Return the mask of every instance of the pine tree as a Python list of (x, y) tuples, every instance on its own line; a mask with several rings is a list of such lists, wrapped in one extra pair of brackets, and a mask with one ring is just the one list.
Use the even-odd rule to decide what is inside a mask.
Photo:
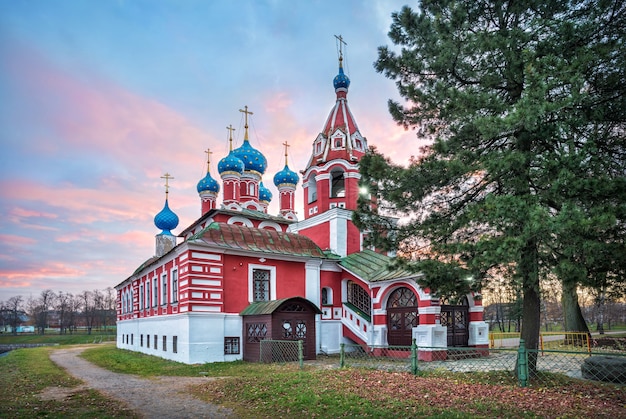
[[(407, 259), (419, 259), (414, 267), (425, 273), (423, 283), (441, 295), (460, 294), (479, 287), (492, 278), (504, 276), (522, 288), (522, 336), (530, 349), (538, 349), (540, 324), (540, 280), (550, 274), (575, 283), (592, 282), (593, 272), (613, 261), (624, 269), (624, 227), (626, 194), (624, 132), (626, 118), (625, 7), (623, 1), (530, 1), (422, 0), (415, 11), (406, 6), (395, 14), (389, 35), (396, 48), (380, 47), (375, 68), (394, 81), (406, 104), (389, 101), (390, 114), (400, 124), (432, 139), (432, 144), (406, 167), (394, 164), (374, 148), (360, 162), (362, 182), (378, 201), (373, 210), (363, 196), (353, 220), (359, 227), (370, 232), (367, 241), (381, 249), (396, 250)], [(622, 253), (592, 260), (580, 246), (584, 243), (603, 249), (622, 249)], [(397, 224), (389, 220), (388, 215), (400, 218)], [(623, 271), (614, 275), (623, 282)], [(537, 359), (530, 359), (532, 370)]]

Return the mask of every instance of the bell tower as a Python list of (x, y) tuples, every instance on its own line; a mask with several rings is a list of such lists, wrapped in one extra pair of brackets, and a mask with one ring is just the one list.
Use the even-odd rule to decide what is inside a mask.
[(327, 118), (322, 129), (313, 142), (312, 153), (306, 168), (302, 171), (304, 198), (304, 220), (295, 227), (302, 234), (309, 236), (323, 249), (328, 249), (342, 256), (361, 250), (361, 234), (351, 220), (352, 211), (356, 210), (359, 190), (358, 182), (360, 178), (358, 163), (367, 150), (367, 139), (361, 135), (355, 119), (348, 105), (347, 97), (350, 80), (344, 71), (343, 47), (347, 45), (341, 36), (336, 36), (338, 45), (338, 56), (339, 70), (333, 81), (336, 97), (336, 101)]

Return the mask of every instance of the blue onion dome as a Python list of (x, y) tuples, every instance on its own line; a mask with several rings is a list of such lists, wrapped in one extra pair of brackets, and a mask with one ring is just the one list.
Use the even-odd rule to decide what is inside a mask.
[(244, 172), (245, 166), (243, 161), (235, 155), (233, 150), (231, 150), (228, 155), (220, 160), (218, 164), (218, 172), (221, 174), (225, 172), (235, 172), (241, 174)]
[(220, 185), (216, 180), (212, 178), (209, 172), (207, 172), (206, 176), (199, 181), (197, 185), (197, 189), (198, 193), (207, 192), (211, 192), (218, 193), (220, 189)]
[(270, 190), (263, 185), (263, 182), (261, 182), (259, 188), (259, 200), (262, 201), (266, 202), (270, 202), (272, 198), (272, 194)]
[(171, 230), (177, 227), (179, 222), (178, 216), (170, 209), (168, 204), (168, 200), (166, 199), (164, 207), (154, 218), (154, 222), (156, 227), (162, 230), (162, 234), (171, 234)]
[(244, 163), (245, 171), (255, 171), (261, 174), (265, 173), (267, 166), (267, 161), (264, 155), (259, 151), (252, 147), (246, 138), (243, 143), (239, 148), (233, 150), (233, 154), (240, 159)]
[(344, 73), (343, 68), (340, 63), (339, 72), (339, 74), (334, 78), (333, 83), (335, 89), (343, 88), (348, 89), (348, 88), (350, 84), (350, 79)]
[(299, 182), (299, 177), (297, 173), (293, 171), (292, 172), (286, 164), (285, 167), (280, 171), (276, 173), (273, 179), (274, 185), (278, 187), (283, 184), (288, 184), (295, 185)]

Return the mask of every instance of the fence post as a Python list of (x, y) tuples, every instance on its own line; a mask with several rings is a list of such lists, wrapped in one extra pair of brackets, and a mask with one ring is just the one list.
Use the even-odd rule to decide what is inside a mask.
[(303, 342), (302, 340), (298, 340), (298, 353), (299, 365), (300, 369), (303, 369), (303, 360), (304, 362), (303, 355)]
[(340, 345), (340, 368), (343, 368), (345, 365), (345, 345), (346, 344), (342, 343)]
[(417, 350), (416, 339), (412, 339), (411, 350), (411, 372), (413, 375), (417, 375), (418, 371), (418, 361)]
[(525, 347), (525, 343), (523, 339), (520, 339), (520, 345), (518, 351), (517, 365), (518, 369), (518, 381), (520, 387), (526, 387), (528, 382), (528, 355), (527, 351)]

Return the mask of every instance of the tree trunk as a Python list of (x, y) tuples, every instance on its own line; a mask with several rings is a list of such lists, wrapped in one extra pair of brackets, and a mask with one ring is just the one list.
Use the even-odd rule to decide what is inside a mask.
[(540, 298), (539, 293), (536, 287), (532, 285), (530, 280), (524, 287), (523, 293), (524, 297), (523, 304), (523, 312), (522, 316), (523, 320), (521, 330), (521, 338), (524, 339), (526, 348), (530, 350), (528, 354), (528, 365), (530, 377), (536, 373), (537, 351), (539, 347), (540, 323)]
[(561, 299), (563, 308), (564, 324), (564, 330), (567, 332), (577, 332), (590, 333), (578, 302), (578, 297), (576, 288), (576, 283), (563, 282), (562, 289), (562, 297)]
[(536, 243), (533, 239), (530, 239), (523, 248), (519, 267), (522, 278), (522, 294), (523, 296), (521, 338), (525, 340), (525, 345), (528, 350), (528, 368), (529, 376), (533, 377), (536, 373), (538, 348), (541, 323), (540, 318), (541, 311), (540, 304), (538, 263), (538, 255)]
[(598, 295), (595, 302), (597, 319), (597, 330), (601, 335), (605, 334), (604, 328), (604, 324), (606, 308), (606, 294), (604, 288), (598, 289)]

